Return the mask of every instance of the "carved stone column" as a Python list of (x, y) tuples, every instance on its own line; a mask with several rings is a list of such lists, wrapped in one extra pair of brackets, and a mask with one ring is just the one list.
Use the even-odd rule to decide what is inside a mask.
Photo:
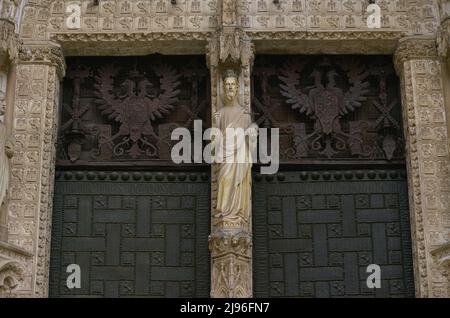
[[(211, 254), (211, 297), (217, 298), (234, 297), (252, 297), (252, 241), (251, 210), (249, 220), (233, 222), (224, 219), (212, 217), (211, 222), (211, 234), (209, 239)], [(217, 33), (209, 40), (207, 51), (207, 60), (211, 74), (212, 115), (220, 108), (222, 102), (220, 96), (221, 90), (222, 72), (228, 68), (236, 69), (239, 73), (240, 93), (240, 104), (250, 112), (250, 77), (253, 58), (253, 45), (238, 23), (240, 14), (239, 9), (241, 1), (229, 0), (222, 0), (219, 6), (219, 25)], [(217, 183), (218, 166), (212, 165), (212, 215), (216, 215)]]
[(448, 133), (445, 110), (443, 79), (443, 65), (438, 58), (435, 40), (431, 38), (419, 37), (401, 39), (395, 55), (395, 65), (401, 81), (403, 113), (405, 132), (412, 233), (416, 293), (417, 297), (450, 297), (450, 290), (449, 279), (443, 266), (437, 257), (432, 257), (434, 253), (447, 244), (450, 238), (450, 197), (449, 168), (450, 160), (448, 146)]
[(48, 276), (50, 256), (51, 219), (53, 186), (55, 163), (55, 147), (57, 131), (58, 109), (60, 81), (64, 74), (65, 65), (60, 46), (54, 43), (46, 41), (26, 43), (20, 49), (18, 62), (16, 70), (15, 93), (13, 115), (14, 156), (11, 163), (11, 172), (10, 195), (8, 205), (8, 243), (26, 251), (32, 256), (26, 260), (25, 268), (26, 274), (23, 283), (16, 292), (18, 296), (46, 297), (48, 292)]

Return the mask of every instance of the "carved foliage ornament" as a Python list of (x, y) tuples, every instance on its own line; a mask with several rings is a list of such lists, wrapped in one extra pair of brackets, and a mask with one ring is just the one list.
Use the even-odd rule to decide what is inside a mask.
[(218, 257), (225, 254), (230, 253), (246, 257), (250, 257), (251, 247), (251, 236), (247, 232), (229, 233), (223, 231), (219, 231), (209, 236), (209, 248), (211, 251), (213, 257)]

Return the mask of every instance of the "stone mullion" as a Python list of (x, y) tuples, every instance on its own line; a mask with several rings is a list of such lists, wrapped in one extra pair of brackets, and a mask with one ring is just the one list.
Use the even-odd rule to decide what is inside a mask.
[[(210, 248), (211, 252), (211, 297), (217, 298), (230, 297), (252, 297), (252, 273), (251, 250), (251, 215), (248, 224), (241, 224), (237, 227), (222, 220), (212, 217), (211, 222)], [(210, 65), (211, 79), (212, 115), (216, 112), (219, 106), (220, 100), (220, 96), (221, 68), (225, 66), (220, 64), (214, 65)], [(241, 93), (241, 99), (244, 105), (250, 105), (250, 91), (249, 66), (242, 66), (241, 71), (240, 82), (244, 84)], [(215, 210), (217, 195), (217, 165), (212, 165), (211, 170), (212, 179), (211, 188), (211, 203), (212, 215), (216, 214)], [(210, 46), (216, 47), (213, 42)]]
[[(211, 297), (217, 298), (232, 297), (252, 297), (252, 240), (251, 209), (249, 219), (245, 221), (234, 222), (224, 219), (214, 217), (216, 214), (217, 184), (218, 167), (213, 164), (211, 170), (212, 177), (211, 190), (211, 234), (209, 238), (209, 243), (211, 254)], [(253, 59), (253, 46), (245, 33), (239, 25), (238, 19), (239, 15), (239, 7), (234, 0), (224, 0), (219, 2), (219, 8), (218, 12), (219, 24), (217, 31), (209, 40), (207, 61), (211, 72), (211, 112), (213, 116), (212, 124), (215, 125), (214, 115), (221, 106), (222, 72), (228, 68), (239, 70), (240, 96), (241, 106), (250, 110), (250, 72)]]
[(25, 265), (27, 272), (25, 279), (17, 294), (38, 297), (48, 297), (48, 277), (50, 257), (51, 218), (53, 195), (53, 184), (55, 164), (55, 148), (57, 131), (59, 92), (60, 80), (64, 72), (64, 63), (60, 47), (53, 43), (45, 42), (22, 47), (20, 52), (17, 68), (16, 89), (13, 116), (14, 155), (11, 166), (12, 174), (11, 187), (11, 196), (7, 206), (10, 213), (8, 242), (24, 249), (33, 255)]
[(416, 293), (417, 297), (448, 297), (449, 282), (444, 269), (437, 258), (433, 256), (433, 252), (446, 242), (445, 234), (449, 226), (448, 222), (450, 214), (449, 200), (450, 194), (450, 188), (448, 184), (450, 160), (447, 141), (448, 135), (445, 112), (442, 65), (437, 56), (435, 43), (433, 39), (421, 38), (407, 38), (401, 41), (395, 57), (397, 70), (401, 78), (403, 112), (405, 132), (411, 220)]

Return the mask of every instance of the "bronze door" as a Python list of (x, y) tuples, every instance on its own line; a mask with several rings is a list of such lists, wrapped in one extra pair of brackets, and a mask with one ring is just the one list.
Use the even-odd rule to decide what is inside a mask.
[[(407, 187), (399, 87), (390, 56), (259, 56), (255, 61), (253, 84), (253, 109), (259, 127), (279, 128), (281, 172), (274, 176), (260, 175), (256, 166), (253, 189), (254, 265), (254, 294), (258, 297), (414, 297), (414, 291)], [(369, 289), (365, 281), (369, 275), (366, 271), (369, 264), (379, 265), (381, 269), (381, 289)]]
[[(209, 297), (209, 253), (207, 243), (209, 231), (209, 174), (200, 172), (117, 172), (69, 171), (57, 172), (54, 202), (50, 296), (55, 297), (86, 296), (111, 297)], [(66, 285), (67, 274), (65, 269), (71, 264), (78, 264), (81, 269), (81, 289), (69, 289)]]
[[(407, 187), (405, 178), (406, 172), (402, 170), (368, 170), (348, 171), (330, 170), (294, 172), (290, 171), (283, 172), (274, 177), (255, 176), (254, 183), (253, 217), (254, 221), (254, 292), (256, 297), (375, 297), (414, 297), (414, 291)], [(369, 275), (366, 271), (369, 264), (378, 264), (381, 269), (381, 289), (371, 289), (367, 287), (366, 280)]]
[[(178, 127), (193, 129), (193, 120), (204, 119), (203, 128), (209, 128), (209, 74), (203, 57), (195, 56), (153, 56), (132, 58), (84, 58), (68, 59), (68, 73), (63, 86), (63, 102), (58, 143), (51, 253), (50, 297), (209, 297), (209, 255), (207, 239), (209, 233), (210, 187), (209, 168), (204, 166), (175, 165), (170, 158), (171, 132)], [(81, 288), (68, 288), (66, 281), (69, 275), (66, 271), (70, 264), (77, 264), (81, 270)]]

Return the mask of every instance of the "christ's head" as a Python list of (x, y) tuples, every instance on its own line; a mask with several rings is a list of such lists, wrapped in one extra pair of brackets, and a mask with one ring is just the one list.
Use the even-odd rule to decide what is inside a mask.
[(237, 99), (238, 93), (238, 78), (236, 73), (232, 70), (226, 70), (223, 77), (224, 95), (225, 102), (227, 105), (231, 105)]

